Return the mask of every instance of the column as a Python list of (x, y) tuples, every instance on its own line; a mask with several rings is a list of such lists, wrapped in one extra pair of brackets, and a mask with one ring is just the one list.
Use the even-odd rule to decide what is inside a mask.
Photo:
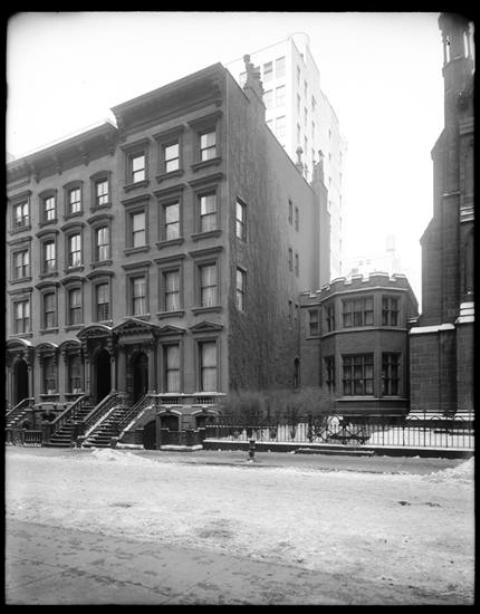
[(29, 396), (35, 398), (34, 379), (34, 365), (32, 361), (33, 360), (28, 360), (27, 363), (28, 374)]
[(149, 344), (146, 349), (147, 349), (148, 365), (148, 393), (155, 394), (156, 392), (156, 380), (155, 357), (155, 349), (153, 344)]
[(110, 366), (111, 388), (111, 392), (116, 392), (117, 390), (117, 384), (116, 363), (116, 357), (113, 351), (110, 355)]
[(118, 346), (118, 366), (117, 371), (118, 383), (117, 390), (120, 392), (126, 392), (126, 349), (122, 346)]
[(89, 358), (85, 353), (84, 366), (85, 390), (86, 395), (91, 395), (93, 394), (91, 389), (90, 388), (90, 383), (91, 375), (90, 371), (91, 367)]
[(13, 407), (13, 398), (12, 375), (12, 370), (11, 365), (6, 365), (6, 388), (5, 392), (6, 400), (6, 406), (5, 411)]
[(66, 381), (67, 375), (67, 353), (63, 350), (62, 350), (59, 357), (58, 364), (58, 391), (60, 396), (58, 401), (66, 401), (66, 397), (65, 395), (68, 389)]

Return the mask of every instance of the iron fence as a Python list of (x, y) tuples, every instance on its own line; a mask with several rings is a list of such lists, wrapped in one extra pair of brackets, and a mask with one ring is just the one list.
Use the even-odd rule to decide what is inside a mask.
[(474, 432), (473, 419), (457, 418), (448, 418), (441, 416), (429, 416), (420, 418), (398, 419), (390, 419), (379, 417), (366, 417), (329, 415), (307, 419), (291, 424), (267, 424), (253, 425), (221, 423), (206, 425), (205, 438), (230, 441), (247, 441), (254, 438), (257, 442), (273, 443), (324, 444), (339, 444), (352, 446), (389, 447), (450, 448), (469, 450), (474, 450)]

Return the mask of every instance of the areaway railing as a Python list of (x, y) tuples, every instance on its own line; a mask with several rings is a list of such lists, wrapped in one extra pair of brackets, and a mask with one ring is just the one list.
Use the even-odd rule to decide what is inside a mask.
[(294, 423), (261, 424), (257, 425), (220, 423), (205, 425), (205, 439), (210, 439), (230, 441), (247, 441), (254, 438), (257, 442), (278, 443), (293, 443), (304, 444), (308, 443), (384, 447), (419, 447), (452, 448), (468, 450), (474, 450), (474, 432), (473, 419), (438, 416), (431, 416), (397, 419), (377, 417), (327, 415), (319, 417), (306, 417)]

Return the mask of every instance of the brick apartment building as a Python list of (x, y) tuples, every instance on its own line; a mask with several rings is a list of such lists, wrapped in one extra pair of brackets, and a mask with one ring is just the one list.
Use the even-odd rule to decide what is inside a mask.
[(321, 387), (332, 395), (332, 409), (344, 415), (359, 414), (363, 415), (404, 416), (408, 411), (408, 329), (410, 321), (418, 315), (418, 304), (408, 281), (404, 275), (377, 272), (365, 277), (354, 274), (351, 279), (337, 278), (317, 292), (304, 292), (300, 295), (301, 311), (301, 385)]
[(449, 413), (473, 410), (474, 296), (474, 228), (473, 152), (474, 142), (473, 95), (474, 62), (473, 57), (473, 27), (464, 16), (443, 13), (438, 19), (443, 41), (444, 110), (445, 126), (432, 151), (434, 191), (433, 216), (422, 237), (422, 313), (415, 327), (410, 330), (410, 365), (411, 409), (415, 412), (428, 412)]
[(118, 127), (107, 123), (8, 164), (6, 347), (7, 402), (11, 408), (26, 398), (62, 409), (87, 394), (93, 406), (112, 393), (123, 393), (129, 407), (146, 393), (161, 395), (164, 404), (174, 404), (179, 428), (196, 425), (193, 416), (206, 415), (214, 398), (233, 389), (263, 388), (272, 385), (292, 385), (298, 378), (298, 297), (301, 287), (319, 287), (320, 269), (329, 261), (327, 195), (319, 165), (309, 184), (266, 125), (261, 80), (246, 56), (247, 80), (243, 90), (220, 63), (112, 108)]

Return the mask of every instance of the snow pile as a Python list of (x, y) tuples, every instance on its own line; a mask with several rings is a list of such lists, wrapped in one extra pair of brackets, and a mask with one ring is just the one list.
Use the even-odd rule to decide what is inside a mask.
[(89, 460), (104, 461), (114, 461), (124, 465), (138, 465), (151, 464), (156, 461), (136, 455), (124, 450), (120, 451), (110, 448), (93, 448), (91, 455), (89, 455)]
[(446, 482), (450, 481), (471, 482), (474, 480), (474, 457), (473, 457), (453, 468), (448, 468), (441, 471), (434, 472), (422, 478), (434, 482)]

